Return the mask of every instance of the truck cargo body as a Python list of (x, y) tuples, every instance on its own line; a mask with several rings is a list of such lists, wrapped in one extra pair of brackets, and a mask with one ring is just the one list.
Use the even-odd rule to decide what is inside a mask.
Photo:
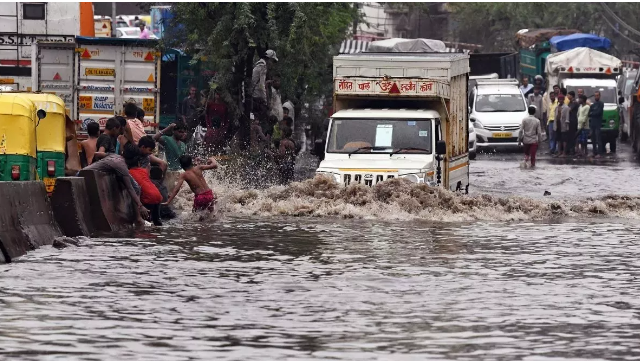
[(144, 125), (147, 132), (156, 132), (159, 116), (160, 55), (155, 49), (157, 43), (151, 40), (98, 38), (78, 38), (74, 44), (38, 43), (33, 45), (33, 57), (34, 69), (31, 81), (38, 86), (37, 90), (56, 94), (62, 98), (69, 110), (71, 119), (75, 120), (78, 126), (78, 131), (85, 131), (88, 122), (98, 122), (103, 129), (108, 118), (116, 114), (122, 114), (125, 102), (134, 102), (145, 111)]
[[(467, 190), (469, 182), (467, 100), (468, 64), (469, 55), (445, 53), (366, 53), (351, 55), (342, 55), (334, 58), (334, 113), (331, 119), (324, 158), (317, 172), (331, 175), (338, 181), (346, 184), (357, 182), (372, 185), (390, 178), (403, 177), (419, 183), (437, 184), (452, 190)], [(435, 150), (439, 140), (446, 140), (446, 152), (443, 156), (439, 172)], [(439, 183), (438, 174), (442, 177)]]
[(74, 42), (74, 37), (79, 34), (80, 22), (80, 4), (69, 2), (30, 3), (26, 2), (3, 2), (0, 6), (0, 85), (13, 90), (30, 91), (35, 88), (31, 82), (31, 76), (32, 64), (31, 59), (32, 44), (38, 41), (61, 42), (61, 43)]

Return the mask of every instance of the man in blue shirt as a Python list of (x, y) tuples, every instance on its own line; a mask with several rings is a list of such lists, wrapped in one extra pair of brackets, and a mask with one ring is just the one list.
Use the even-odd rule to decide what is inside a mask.
[(604, 103), (600, 100), (601, 92), (596, 91), (594, 95), (594, 102), (591, 104), (589, 112), (589, 126), (591, 130), (591, 137), (593, 149), (593, 154), (595, 158), (599, 158), (601, 153), (603, 153), (603, 149), (601, 141), (601, 131), (603, 115)]

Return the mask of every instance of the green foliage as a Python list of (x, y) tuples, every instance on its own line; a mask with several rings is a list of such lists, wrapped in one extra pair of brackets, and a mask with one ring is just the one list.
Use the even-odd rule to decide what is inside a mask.
[(183, 32), (175, 39), (169, 39), (168, 45), (184, 47), (192, 51), (196, 50), (212, 62), (219, 75), (216, 81), (228, 103), (232, 103), (231, 112), (237, 119), (241, 113), (241, 81), (250, 79), (250, 71), (257, 58), (256, 54), (272, 49), (276, 51), (279, 61), (271, 71), (280, 75), (282, 86), (282, 98), (293, 100), (298, 103), (311, 100), (330, 91), (332, 86), (332, 56), (337, 54), (339, 44), (346, 36), (354, 19), (358, 16), (357, 10), (347, 3), (176, 3), (172, 5), (175, 13), (174, 24), (183, 24)]

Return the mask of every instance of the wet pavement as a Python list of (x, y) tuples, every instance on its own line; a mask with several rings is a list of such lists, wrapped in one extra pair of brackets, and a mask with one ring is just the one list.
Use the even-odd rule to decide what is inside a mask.
[[(112, 238), (95, 238), (62, 250), (46, 247), (30, 253), (15, 263), (0, 267), (0, 358), (23, 360), (505, 360), (640, 360), (639, 231), (640, 199), (620, 194), (640, 195), (636, 180), (640, 169), (622, 148), (617, 158), (586, 164), (570, 160), (558, 161), (542, 156), (537, 170), (520, 168), (521, 154), (503, 153), (480, 155), (471, 164), (471, 196), (454, 196), (397, 181), (384, 187), (334, 188), (320, 179), (266, 190), (238, 189), (211, 179), (222, 212), (217, 219), (199, 223), (187, 214), (163, 227)], [(186, 211), (192, 199), (182, 192), (176, 206)], [(301, 164), (299, 170), (313, 167)]]

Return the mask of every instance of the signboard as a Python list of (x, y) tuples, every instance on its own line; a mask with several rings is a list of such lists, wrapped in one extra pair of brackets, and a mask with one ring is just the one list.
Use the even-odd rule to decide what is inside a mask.
[(107, 76), (111, 77), (115, 76), (115, 69), (103, 68), (86, 68), (85, 71), (85, 76)]
[(25, 34), (0, 34), (0, 45), (9, 45), (28, 46), (38, 41), (55, 42), (67, 42), (71, 43), (75, 41), (74, 36), (53, 36), (47, 35)]
[(79, 108), (82, 109), (92, 109), (93, 100), (91, 96), (79, 96)]
[(143, 107), (142, 107), (145, 112), (151, 112), (153, 113), (155, 109), (155, 99), (153, 98), (143, 98)]
[(432, 80), (408, 79), (387, 80), (358, 78), (356, 79), (335, 79), (334, 90), (336, 94), (352, 94), (356, 95), (383, 94), (414, 96), (435, 96), (439, 94), (438, 90), (445, 85)]
[(0, 78), (0, 84), (14, 84), (15, 82), (13, 78)]

